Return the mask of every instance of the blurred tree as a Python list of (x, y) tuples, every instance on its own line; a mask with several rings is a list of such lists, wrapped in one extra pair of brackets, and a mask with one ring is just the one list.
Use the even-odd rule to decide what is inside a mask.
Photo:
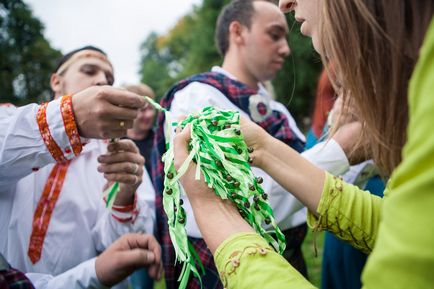
[[(153, 49), (142, 49), (142, 66), (141, 71), (142, 81), (152, 86), (157, 92), (160, 98), (175, 82), (192, 74), (208, 71), (212, 66), (220, 64), (222, 60), (217, 51), (214, 44), (214, 35), (217, 18), (223, 6), (231, 0), (204, 0), (201, 4), (194, 7), (192, 11), (177, 22), (175, 26), (167, 33), (159, 36), (153, 32), (146, 39), (143, 46), (147, 46), (153, 38)], [(299, 24), (295, 22), (293, 15), (287, 16), (290, 29), (289, 42), (292, 52), (285, 62), (284, 66), (273, 82), (276, 98), (287, 106), (299, 122), (305, 117), (310, 115), (311, 107), (313, 103), (318, 76), (321, 69), (320, 57), (314, 51), (310, 39), (299, 34)], [(160, 59), (157, 67), (153, 67), (154, 59)], [(163, 69), (167, 73), (160, 73)]]
[(61, 56), (60, 52), (52, 48), (43, 35), (44, 26), (38, 19), (33, 16), (31, 11), (27, 5), (21, 0), (0, 0), (0, 102), (11, 102), (18, 105), (39, 101), (49, 96), (49, 79), (57, 59)]
[(172, 82), (172, 78), (169, 72), (170, 70), (171, 57), (170, 56), (166, 49), (160, 49), (157, 47), (158, 35), (154, 33), (149, 34), (149, 35), (141, 46), (141, 54), (145, 56), (142, 57), (140, 75), (141, 73), (141, 81), (147, 84), (155, 91), (157, 98), (161, 97), (164, 93), (166, 89), (170, 86)]

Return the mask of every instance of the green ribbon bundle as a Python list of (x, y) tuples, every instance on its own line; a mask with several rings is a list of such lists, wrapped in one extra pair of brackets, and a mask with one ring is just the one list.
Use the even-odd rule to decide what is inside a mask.
[[(174, 166), (174, 158), (173, 147), (168, 142), (170, 138), (170, 129), (166, 128), (166, 141), (167, 151), (163, 158), (165, 176), (163, 198), (163, 205), (168, 218), (169, 232), (176, 253), (177, 259), (183, 263), (183, 269), (179, 280), (181, 289), (186, 287), (190, 272), (200, 279), (200, 275), (194, 264), (198, 263), (201, 267), (201, 263), (188, 241), (185, 229), (186, 217), (181, 198), (182, 189), (178, 181), (186, 171), (192, 161), (197, 164), (195, 177), (199, 181), (202, 174), (206, 183), (215, 191), (216, 195), (224, 199), (228, 199), (235, 203), (242, 217), (281, 254), (284, 250), (286, 245), (285, 238), (276, 223), (266, 194), (260, 185), (263, 179), (254, 177), (249, 162), (249, 149), (245, 143), (240, 128), (240, 112), (217, 110), (213, 107), (207, 107), (197, 114), (191, 114), (178, 125), (182, 128), (191, 123), (191, 140), (189, 144), (189, 155), (177, 172)], [(268, 231), (263, 228), (263, 223), (272, 225), (272, 230)], [(168, 117), (165, 124), (169, 123)]]

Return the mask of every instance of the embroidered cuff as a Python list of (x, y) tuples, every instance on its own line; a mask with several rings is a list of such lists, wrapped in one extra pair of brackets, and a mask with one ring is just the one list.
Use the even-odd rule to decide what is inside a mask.
[[(122, 206), (113, 205), (111, 210), (111, 214), (113, 218), (117, 221), (121, 223), (134, 223), (137, 218), (139, 211), (137, 199), (137, 194), (136, 192), (134, 196), (134, 200), (133, 204)], [(104, 199), (105, 203), (108, 200)]]
[(55, 161), (59, 163), (66, 161), (66, 159), (62, 151), (57, 143), (53, 137), (51, 133), (49, 125), (47, 121), (47, 107), (58, 106), (52, 103), (51, 101), (50, 105), (47, 103), (42, 104), (39, 108), (36, 117), (40, 133), (43, 140), (48, 150), (52, 156)]
[[(72, 151), (74, 156), (78, 156), (82, 150), (82, 145), (77, 126), (75, 121), (75, 117), (73, 112), (72, 99), (72, 95), (68, 95), (63, 97), (62, 96), (60, 108), (64, 126), (66, 134), (67, 134)], [(69, 156), (71, 153), (71, 148), (65, 148), (64, 150)], [(70, 157), (67, 158), (70, 159)]]
[(248, 233), (244, 232), (233, 236), (224, 241), (218, 248), (215, 253), (215, 262), (219, 272), (220, 278), (225, 288), (228, 286), (228, 278), (230, 278), (244, 262), (245, 257), (250, 256), (264, 256), (273, 250), (264, 239), (255, 233)]
[(361, 223), (358, 223), (356, 214), (363, 214), (362, 208), (358, 208), (360, 212), (355, 212), (351, 205), (355, 202), (349, 198), (351, 194), (369, 194), (368, 192), (360, 191), (350, 191), (354, 186), (344, 183), (342, 179), (327, 174), (320, 202), (317, 209), (318, 217), (309, 212), (307, 220), (308, 225), (315, 231), (320, 231), (325, 230), (329, 231), (335, 235), (340, 239), (348, 242), (354, 247), (365, 253), (370, 253), (372, 250), (372, 245), (376, 238), (364, 230)]
[[(40, 108), (41, 113), (45, 114), (45, 120), (42, 120), (42, 115), (40, 118), (38, 113), (38, 123), (41, 129), (40, 121), (45, 123), (51, 139), (50, 142), (53, 142), (58, 149), (55, 150), (48, 148), (53, 157), (58, 162), (72, 159), (76, 156), (79, 155), (82, 150), (82, 143), (76, 124), (72, 106), (72, 96), (68, 95), (50, 102), (46, 106), (45, 112)], [(44, 141), (48, 147), (44, 137)]]

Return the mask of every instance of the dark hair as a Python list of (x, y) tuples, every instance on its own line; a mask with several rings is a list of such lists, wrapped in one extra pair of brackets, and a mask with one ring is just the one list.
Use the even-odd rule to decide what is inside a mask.
[(251, 20), (255, 10), (252, 2), (259, 0), (233, 0), (223, 8), (218, 18), (216, 27), (215, 36), (215, 43), (218, 50), (223, 57), (227, 52), (229, 48), (229, 27), (232, 22), (236, 21), (250, 29), (251, 25)]
[(58, 61), (53, 73), (57, 72), (59, 68), (75, 54), (81, 51), (86, 50), (92, 50), (100, 53), (106, 56), (108, 55), (105, 52), (99, 48), (90, 45), (80, 48), (76, 49), (62, 56)]

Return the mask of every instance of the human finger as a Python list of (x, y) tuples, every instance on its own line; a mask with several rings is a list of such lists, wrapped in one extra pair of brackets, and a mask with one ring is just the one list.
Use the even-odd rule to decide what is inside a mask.
[(118, 163), (107, 165), (101, 165), (97, 167), (98, 172), (103, 173), (110, 174), (117, 173), (134, 174), (132, 175), (142, 176), (143, 172), (143, 165), (140, 166), (139, 164), (135, 163), (127, 162), (123, 162), (125, 163)]
[(117, 88), (104, 86), (101, 92), (106, 100), (112, 104), (125, 107), (132, 108), (136, 108), (136, 109), (145, 107), (148, 103), (145, 98), (135, 93)]
[(118, 173), (114, 173), (108, 174), (110, 173), (104, 173), (104, 177), (107, 181), (112, 182), (117, 182), (126, 184), (131, 185), (135, 185), (139, 184), (142, 180), (142, 177), (134, 174)]
[(123, 139), (113, 143), (109, 144), (107, 148), (109, 152), (113, 152), (120, 151), (128, 152), (139, 153), (139, 150), (137, 146), (132, 140), (127, 139)]
[(131, 152), (118, 152), (116, 153), (100, 155), (97, 159), (99, 163), (104, 164), (110, 164), (128, 162), (136, 163), (140, 165), (144, 165), (144, 159), (140, 154)]

